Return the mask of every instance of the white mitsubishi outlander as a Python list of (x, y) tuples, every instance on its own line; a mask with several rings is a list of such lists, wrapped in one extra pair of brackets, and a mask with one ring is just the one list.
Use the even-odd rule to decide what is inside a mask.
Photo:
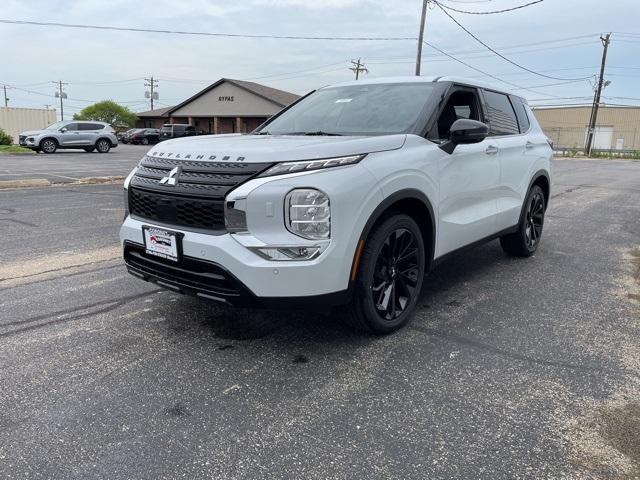
[(127, 215), (121, 230), (125, 261), (130, 274), (175, 291), (231, 305), (343, 305), (349, 319), (361, 328), (380, 334), (394, 331), (410, 320), (420, 293), (424, 275), (439, 262), (460, 249), (497, 238), (508, 254), (525, 257), (534, 254), (539, 244), (550, 193), (550, 164), (553, 150), (524, 99), (495, 88), (453, 78), (402, 77), (350, 82), (318, 89), (277, 114), (251, 134), (194, 137), (167, 141), (152, 148), (125, 181)]

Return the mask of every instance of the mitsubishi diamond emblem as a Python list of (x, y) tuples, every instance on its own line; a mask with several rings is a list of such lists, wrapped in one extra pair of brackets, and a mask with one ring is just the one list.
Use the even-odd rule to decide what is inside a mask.
[(160, 180), (160, 184), (165, 184), (173, 186), (175, 186), (177, 183), (178, 178), (181, 172), (181, 166), (178, 166), (174, 168), (169, 172), (168, 176), (164, 177)]

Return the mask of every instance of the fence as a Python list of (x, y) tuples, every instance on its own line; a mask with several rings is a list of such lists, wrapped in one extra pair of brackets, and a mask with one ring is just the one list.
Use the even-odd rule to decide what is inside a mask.
[(18, 143), (18, 136), (20, 132), (31, 130), (36, 130), (44, 128), (56, 121), (56, 109), (38, 109), (22, 108), (0, 107), (0, 128), (13, 137), (15, 143)]
[[(616, 153), (632, 152), (640, 150), (640, 126), (629, 129), (618, 129), (611, 126), (599, 125), (595, 131), (592, 148), (596, 151)], [(583, 151), (585, 146), (586, 140), (587, 128), (573, 127), (543, 127), (543, 130), (549, 139), (553, 142), (555, 150), (564, 151)]]

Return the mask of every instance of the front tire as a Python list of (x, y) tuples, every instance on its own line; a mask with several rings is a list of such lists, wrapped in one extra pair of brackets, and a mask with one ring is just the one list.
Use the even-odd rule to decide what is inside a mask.
[(105, 139), (99, 139), (96, 143), (95, 147), (98, 152), (101, 153), (108, 153), (111, 148), (111, 144), (109, 140)]
[(504, 251), (510, 255), (520, 257), (528, 257), (533, 255), (536, 251), (539, 245), (542, 233), (544, 221), (545, 207), (545, 199), (543, 190), (537, 185), (534, 185), (529, 192), (524, 205), (517, 231), (511, 234), (500, 237), (500, 243)]
[(47, 154), (51, 154), (55, 153), (58, 147), (56, 140), (50, 138), (46, 138), (41, 142), (40, 146), (40, 150)]
[(372, 231), (367, 239), (359, 261), (353, 301), (347, 308), (347, 319), (356, 328), (380, 335), (390, 333), (404, 326), (412, 318), (421, 289), (425, 270), (425, 247), (420, 229), (412, 218), (403, 214), (395, 214), (379, 223)]
[(141, 141), (142, 145), (147, 145), (149, 144), (149, 140), (147, 138), (143, 138)]

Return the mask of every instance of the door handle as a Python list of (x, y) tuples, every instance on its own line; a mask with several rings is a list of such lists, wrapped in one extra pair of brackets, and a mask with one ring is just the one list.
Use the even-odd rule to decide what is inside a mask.
[(497, 147), (493, 145), (490, 145), (486, 148), (485, 153), (488, 155), (493, 155), (497, 154), (499, 150), (498, 147)]

